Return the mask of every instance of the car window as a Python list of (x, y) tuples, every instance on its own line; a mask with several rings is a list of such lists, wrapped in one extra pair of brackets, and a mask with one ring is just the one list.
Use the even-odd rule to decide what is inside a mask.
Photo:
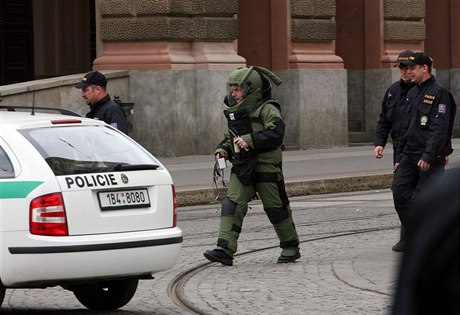
[(0, 178), (13, 178), (14, 176), (14, 169), (10, 159), (0, 144)]
[(34, 146), (41, 154), (56, 175), (65, 175), (86, 173), (107, 172), (117, 171), (120, 166), (131, 165), (143, 165), (158, 166), (158, 161), (140, 146), (129, 138), (106, 126), (91, 126), (80, 125), (76, 126), (66, 126), (28, 129), (20, 131)]

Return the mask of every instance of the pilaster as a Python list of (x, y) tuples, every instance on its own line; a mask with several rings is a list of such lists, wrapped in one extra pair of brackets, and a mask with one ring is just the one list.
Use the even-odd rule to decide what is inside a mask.
[(140, 70), (154, 69), (158, 70), (175, 69), (232, 69), (245, 63), (245, 59), (237, 55), (236, 44), (238, 29), (236, 16), (238, 5), (238, 0), (220, 1), (199, 0), (195, 1), (165, 0), (130, 0), (126, 1), (114, 0), (97, 0), (100, 27), (98, 35), (101, 53), (94, 63), (94, 69), (121, 69)]
[(289, 69), (343, 69), (343, 59), (336, 55), (335, 43), (336, 35), (336, 28), (335, 17), (336, 5), (335, 0), (290, 0), (291, 31), (290, 54), (288, 58), (288, 65)]
[[(426, 37), (425, 14), (425, 0), (383, 0), (383, 29), (378, 31), (383, 37), (381, 56), (381, 68), (389, 68), (393, 66), (399, 53), (404, 50), (423, 51)], [(366, 5), (372, 8), (373, 12), (378, 12), (375, 3), (380, 1), (366, 1)]]

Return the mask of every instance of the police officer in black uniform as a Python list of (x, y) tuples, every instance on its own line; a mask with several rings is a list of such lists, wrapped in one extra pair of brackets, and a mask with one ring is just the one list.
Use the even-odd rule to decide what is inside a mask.
[(125, 114), (122, 108), (112, 100), (106, 90), (107, 80), (103, 74), (97, 71), (91, 71), (84, 76), (79, 83), (74, 86), (74, 87), (82, 90), (82, 96), (90, 107), (90, 111), (86, 115), (87, 118), (99, 119), (127, 134), (127, 123)]
[(401, 144), (398, 148), (397, 165), (392, 190), (396, 210), (405, 229), (409, 232), (412, 223), (417, 213), (416, 208), (410, 208), (411, 203), (428, 187), (433, 176), (444, 171), (446, 162), (446, 157), (452, 153), (451, 139), (456, 106), (452, 96), (444, 87), (439, 84), (431, 73), (432, 61), (428, 55), (422, 52), (417, 52), (401, 63), (408, 66), (411, 79), (415, 85), (407, 94), (408, 110), (407, 121), (408, 129), (402, 139)]
[[(406, 96), (409, 90), (414, 86), (408, 73), (409, 67), (400, 62), (405, 61), (414, 53), (408, 49), (399, 54), (395, 67), (399, 67), (400, 71), (400, 79), (392, 84), (386, 91), (382, 100), (381, 111), (377, 124), (374, 144), (375, 144), (374, 154), (377, 159), (382, 158), (384, 149), (389, 135), (391, 134), (393, 145), (393, 168), (396, 163), (397, 149), (402, 135), (405, 131), (403, 124), (403, 118), (407, 110)], [(393, 251), (400, 252), (404, 251), (405, 243), (405, 231), (402, 225), (401, 228), (400, 239), (392, 248)]]

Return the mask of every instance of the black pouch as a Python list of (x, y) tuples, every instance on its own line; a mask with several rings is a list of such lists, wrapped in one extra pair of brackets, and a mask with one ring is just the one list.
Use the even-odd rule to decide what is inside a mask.
[(234, 172), (237, 176), (240, 181), (243, 185), (249, 185), (253, 183), (254, 176), (256, 163), (256, 159), (249, 159), (241, 160), (237, 158), (235, 158), (233, 162), (232, 172)]

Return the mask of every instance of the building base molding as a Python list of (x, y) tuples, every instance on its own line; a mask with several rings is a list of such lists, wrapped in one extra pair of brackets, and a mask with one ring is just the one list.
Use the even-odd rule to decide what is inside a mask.
[(230, 42), (167, 42), (121, 42), (105, 43), (102, 55), (95, 60), (93, 66), (94, 70), (116, 70), (120, 69), (127, 70), (189, 70), (196, 69), (217, 69), (221, 70), (230, 69), (245, 65), (245, 59), (237, 54), (236, 47), (236, 41)]

